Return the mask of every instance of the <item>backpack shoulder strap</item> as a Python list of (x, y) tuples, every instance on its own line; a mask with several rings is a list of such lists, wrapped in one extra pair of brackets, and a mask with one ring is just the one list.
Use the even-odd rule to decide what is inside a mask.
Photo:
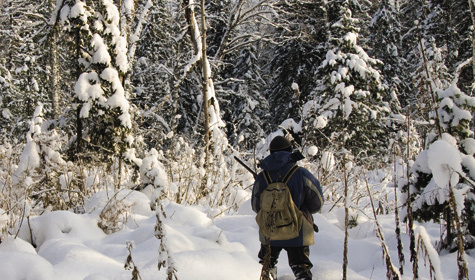
[(273, 182), (268, 171), (264, 170), (263, 173), (265, 180), (268, 186), (269, 185), (272, 183), (273, 183)]
[(297, 165), (293, 165), (287, 173), (282, 181), (283, 183), (287, 184), (287, 183), (293, 175), (297, 170), (300, 167)]
[[(297, 170), (300, 167), (297, 165), (293, 165), (286, 174), (281, 182), (285, 183), (286, 184)], [(265, 179), (267, 184), (268, 185), (272, 183), (273, 183), (272, 179), (268, 171), (264, 170), (263, 173)]]

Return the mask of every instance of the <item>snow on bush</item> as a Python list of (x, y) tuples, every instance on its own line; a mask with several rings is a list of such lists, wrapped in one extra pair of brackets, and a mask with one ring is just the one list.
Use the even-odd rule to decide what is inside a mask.
[(326, 151), (322, 153), (321, 163), (324, 170), (328, 172), (328, 171), (332, 171), (334, 167), (336, 162), (335, 161), (334, 155), (332, 152)]
[(106, 191), (102, 191), (95, 194), (85, 203), (85, 207), (86, 211), (90, 212), (92, 211), (99, 212), (99, 220), (98, 225), (105, 233), (110, 234), (122, 230), (129, 221), (131, 214), (147, 215), (151, 212), (150, 203), (150, 199), (144, 194), (140, 192), (128, 190), (121, 190), (114, 193), (110, 193)]
[(469, 191), (470, 187), (464, 184), (459, 184), (461, 175), (465, 177), (466, 175), (462, 169), (462, 165), (469, 170), (470, 174), (475, 173), (475, 161), (472, 156), (468, 156), (461, 153), (457, 147), (457, 142), (455, 138), (448, 134), (443, 134), (441, 139), (436, 141), (430, 145), (428, 149), (421, 152), (418, 156), (412, 167), (412, 172), (421, 172), (427, 174), (431, 174), (432, 178), (424, 189), (419, 198), (415, 200), (415, 209), (421, 208), (423, 203), (427, 203), (432, 206), (435, 202), (442, 203), (449, 201), (449, 193), (451, 188), (456, 199), (458, 215), (463, 210), (466, 193)]
[(318, 152), (318, 147), (317, 147), (313, 145), (309, 147), (308, 146), (307, 153), (311, 156), (315, 156)]
[(431, 171), (436, 184), (440, 187), (445, 188), (449, 186), (449, 185), (453, 187), (457, 184), (459, 180), (459, 176), (462, 172), (461, 163), (462, 161), (459, 150), (451, 143), (445, 140), (438, 140), (430, 145), (428, 152), (428, 167)]

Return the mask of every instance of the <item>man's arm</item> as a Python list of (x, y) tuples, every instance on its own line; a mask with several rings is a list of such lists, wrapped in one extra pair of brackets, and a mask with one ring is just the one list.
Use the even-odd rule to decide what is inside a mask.
[(324, 204), (323, 197), (323, 193), (321, 188), (320, 183), (308, 170), (304, 169), (303, 177), (304, 189), (305, 194), (304, 197), (303, 205), (306, 210), (313, 214), (319, 211)]
[(256, 213), (258, 213), (260, 209), (260, 197), (261, 193), (260, 189), (263, 178), (262, 172), (258, 174), (254, 183), (251, 200), (252, 208), (252, 210)]

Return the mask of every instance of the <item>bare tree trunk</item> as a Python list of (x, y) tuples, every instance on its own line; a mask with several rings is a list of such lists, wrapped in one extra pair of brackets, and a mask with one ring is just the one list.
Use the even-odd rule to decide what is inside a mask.
[(421, 36), (419, 36), (419, 42), (423, 59), (424, 70), (425, 70), (427, 78), (429, 79), (428, 83), (430, 94), (430, 95), (432, 102), (432, 109), (435, 113), (436, 117), (436, 126), (438, 133), (439, 138), (442, 138), (442, 129), (440, 124), (440, 120), (438, 110), (438, 104), (437, 99), (435, 94), (435, 90), (436, 90), (433, 86), (433, 81), (430, 74), (428, 67), (428, 64), (425, 52), (424, 45), (423, 45)]
[(412, 201), (411, 194), (410, 179), (409, 181), (410, 176), (409, 172), (410, 172), (409, 164), (410, 154), (410, 140), (409, 142), (410, 136), (410, 106), (407, 112), (407, 129), (408, 133), (407, 150), (407, 158), (406, 160), (407, 164), (406, 173), (408, 185), (407, 186), (407, 201), (406, 199), (407, 207), (407, 218), (408, 228), (410, 240), (410, 249), (411, 255), (410, 259), (413, 263), (413, 275), (414, 279), (418, 279), (418, 264), (416, 248), (416, 244), (414, 230), (414, 221), (412, 213)]
[[(475, 29), (472, 29), (472, 78), (472, 82), (475, 82)], [(475, 26), (475, 4), (474, 0), (468, 0), (469, 2), (470, 12), (472, 21), (472, 25)]]
[(205, 159), (203, 165), (205, 173), (201, 181), (201, 187), (202, 195), (205, 196), (207, 192), (207, 184), (209, 169), (211, 143), (210, 138), (210, 117), (209, 113), (210, 107), (210, 102), (214, 102), (214, 100), (210, 100), (209, 95), (209, 91), (213, 86), (211, 78), (211, 71), (206, 50), (206, 28), (205, 5), (205, 1), (201, 0), (200, 6), (201, 8), (201, 34), (195, 18), (194, 8), (190, 5), (189, 0), (184, 0), (185, 8), (185, 14), (189, 25), (188, 28), (195, 53), (196, 56), (200, 58), (199, 62), (201, 69), (203, 81), (203, 97), (202, 110), (204, 118), (203, 127), (204, 125), (204, 151)]
[(348, 256), (348, 239), (349, 231), (348, 233), (349, 221), (349, 211), (348, 204), (349, 206), (348, 189), (348, 182), (346, 164), (346, 154), (343, 154), (343, 158), (342, 163), (343, 161), (344, 179), (344, 198), (345, 206), (344, 204), (345, 210), (345, 232), (344, 241), (343, 262), (343, 278), (341, 279), (346, 280), (347, 278)]
[[(59, 116), (60, 109), (59, 108), (60, 91), (59, 80), (59, 69), (57, 51), (57, 40), (59, 29), (56, 21), (51, 30), (50, 42), (49, 44), (51, 47), (50, 51), (51, 75), (52, 75), (51, 82), (51, 91), (52, 113), (52, 117), (55, 118)], [(51, 7), (54, 7), (55, 2), (54, 0), (50, 0)]]
[[(83, 125), (82, 120), (80, 116), (81, 108), (79, 105), (76, 111), (76, 134), (77, 132), (76, 138), (77, 136), (76, 143), (76, 150), (74, 155), (73, 156), (73, 160), (77, 160), (81, 157), (82, 149), (82, 135)], [(76, 62), (81, 56), (80, 33), (80, 30), (76, 30)], [(77, 68), (77, 72), (76, 74), (78, 78), (81, 74), (81, 69), (78, 63)]]
[(459, 215), (458, 214), (457, 205), (457, 201), (455, 197), (454, 192), (449, 179), (449, 187), (450, 205), (452, 209), (455, 223), (457, 231), (457, 243), (458, 247), (457, 256), (457, 263), (459, 268), (458, 279), (461, 280), (469, 280), (468, 274), (468, 270), (467, 263), (465, 258), (464, 245), (462, 228)]
[[(203, 103), (204, 123), (204, 127), (205, 133), (204, 137), (205, 159), (204, 167), (207, 172), (208, 170), (209, 161), (210, 139), (210, 130), (209, 123), (210, 125), (209, 115), (208, 90), (210, 85), (211, 79), (210, 75), (211, 71), (209, 68), (210, 66), (207, 58), (207, 54), (206, 50), (207, 46), (206, 41), (206, 35), (207, 27), (206, 29), (205, 6), (205, 0), (201, 0), (201, 16), (202, 34), (201, 38), (202, 46), (202, 60), (201, 67), (202, 65), (203, 83)], [(207, 180), (206, 174), (203, 179), (205, 184)]]
[(188, 0), (183, 0), (183, 1), (185, 8), (185, 15), (188, 25), (188, 31), (195, 53), (195, 54), (200, 51), (199, 48), (199, 41), (198, 43), (199, 36), (199, 32), (195, 17), (194, 8), (190, 5), (190, 1)]
[(387, 274), (387, 279), (394, 280), (399, 280), (401, 277), (400, 273), (397, 269), (393, 264), (390, 255), (388, 247), (387, 247), (383, 232), (378, 220), (371, 193), (366, 175), (366, 172), (364, 172), (365, 181), (366, 183), (366, 187), (370, 201), (372, 211), (375, 221), (376, 227), (376, 231), (377, 235), (381, 242), (382, 251), (386, 266), (387, 271), (386, 276)]
[(50, 47), (51, 45), (51, 59), (52, 81), (51, 98), (52, 104), (52, 110), (53, 118), (59, 117), (59, 110), (60, 112), (59, 105), (60, 94), (59, 79), (59, 70), (57, 52), (57, 28), (55, 27), (52, 35), (51, 42)]
[(401, 155), (401, 151), (400, 147), (396, 144), (393, 144), (394, 162), (394, 184), (395, 206), (395, 218), (396, 228), (395, 230), (397, 238), (397, 243), (399, 262), (400, 266), (399, 270), (402, 276), (404, 273), (404, 266), (405, 260), (403, 250), (403, 246), (401, 238), (401, 233), (399, 216), (399, 212), (397, 194), (398, 185), (397, 180), (397, 160)]

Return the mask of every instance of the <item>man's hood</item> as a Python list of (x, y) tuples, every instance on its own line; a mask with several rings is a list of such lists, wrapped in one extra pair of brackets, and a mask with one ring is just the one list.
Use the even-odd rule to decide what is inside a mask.
[(263, 170), (272, 171), (279, 170), (286, 166), (286, 165), (290, 164), (292, 165), (296, 163), (296, 160), (292, 157), (292, 153), (287, 151), (280, 151), (271, 154), (264, 159), (260, 164), (260, 166)]

